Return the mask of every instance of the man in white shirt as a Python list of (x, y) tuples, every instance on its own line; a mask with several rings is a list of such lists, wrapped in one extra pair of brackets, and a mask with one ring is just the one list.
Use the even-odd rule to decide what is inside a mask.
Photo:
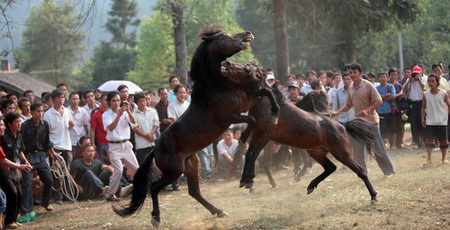
[[(169, 119), (173, 122), (174, 122), (179, 119), (182, 115), (187, 109), (189, 107), (190, 103), (186, 101), (186, 100), (188, 96), (187, 90), (188, 92), (187, 86), (183, 84), (177, 84), (173, 90), (176, 97), (176, 101), (175, 99), (168, 107), (168, 119)], [(172, 189), (174, 190), (178, 190), (179, 184), (179, 179), (178, 179), (172, 183)]]
[(98, 108), (100, 103), (99, 103), (95, 100), (95, 96), (93, 91), (91, 90), (86, 90), (83, 94), (84, 99), (85, 97), (86, 104), (81, 108), (85, 109), (89, 116), (89, 117), (91, 116), (93, 111)]
[(143, 161), (145, 157), (152, 149), (155, 144), (156, 133), (158, 129), (159, 125), (159, 120), (158, 115), (155, 109), (147, 107), (147, 99), (144, 93), (137, 93), (134, 98), (134, 100), (137, 105), (137, 109), (133, 113), (136, 119), (136, 125), (133, 129), (136, 135), (135, 138), (136, 155), (139, 165)]
[(237, 140), (233, 138), (233, 133), (231, 129), (227, 129), (222, 135), (223, 140), (219, 141), (219, 142), (217, 146), (217, 150), (219, 155), (218, 162), (218, 172), (221, 179), (226, 178), (228, 171), (230, 168), (233, 162), (234, 156), (239, 145)]
[[(72, 158), (71, 153), (72, 145), (70, 137), (70, 131), (74, 126), (73, 119), (70, 110), (63, 106), (65, 99), (65, 97), (62, 91), (58, 89), (52, 90), (51, 96), (53, 104), (53, 107), (46, 111), (44, 115), (43, 120), (47, 121), (49, 125), (49, 133), (50, 139), (53, 144), (54, 150), (62, 156), (66, 162), (66, 168), (70, 165)], [(56, 192), (56, 204), (62, 204), (62, 200), (63, 196), (61, 191)], [(55, 179), (54, 180), (56, 188), (59, 188), (59, 180)]]
[(408, 115), (410, 120), (411, 128), (411, 132), (415, 146), (412, 148), (422, 148), (424, 144), (423, 138), (424, 140), (425, 131), (421, 123), (422, 118), (421, 115), (422, 102), (423, 96), (423, 92), (427, 78), (421, 77), (423, 74), (423, 70), (418, 66), (413, 66), (411, 73), (412, 73), (411, 77), (407, 79), (403, 86), (403, 91), (411, 101), (411, 107), (410, 111)]
[(120, 179), (121, 179), (123, 171), (123, 165), (124, 163), (132, 176), (133, 176), (139, 166), (136, 158), (132, 150), (134, 145), (129, 141), (130, 137), (130, 131), (129, 124), (133, 125), (136, 124), (136, 120), (134, 116), (131, 112), (129, 103), (125, 101), (121, 102), (119, 94), (116, 90), (107, 94), (107, 99), (110, 109), (102, 114), (104, 128), (107, 132), (106, 138), (109, 143), (108, 148), (110, 161), (114, 169), (114, 172), (110, 178), (109, 189), (105, 199), (108, 201), (117, 201), (119, 200), (115, 195), (119, 188)]
[(168, 107), (168, 118), (174, 122), (181, 117), (182, 114), (186, 111), (190, 104), (190, 103), (186, 101), (187, 95), (187, 88), (184, 84), (180, 84), (176, 86), (175, 85), (174, 91), (176, 98)]
[(74, 126), (70, 131), (70, 135), (72, 146), (72, 151), (74, 151), (79, 148), (78, 142), (82, 136), (89, 136), (88, 128), (90, 117), (87, 112), (83, 108), (79, 107), (80, 98), (78, 93), (74, 92), (73, 92), (69, 94), (69, 99), (70, 105), (69, 110), (72, 116), (74, 122)]

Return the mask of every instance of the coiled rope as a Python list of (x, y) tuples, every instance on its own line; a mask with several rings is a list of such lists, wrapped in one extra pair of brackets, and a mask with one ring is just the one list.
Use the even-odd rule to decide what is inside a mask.
[(82, 207), (78, 205), (77, 199), (79, 195), (79, 190), (67, 167), (66, 168), (66, 163), (63, 157), (59, 155), (57, 155), (57, 157), (52, 159), (52, 161), (51, 170), (54, 176), (59, 182), (60, 188), (54, 188), (53, 186), (53, 190), (57, 191), (60, 190), (63, 194), (65, 196), (71, 201), (73, 201), (75, 205), (79, 208), (83, 208)]

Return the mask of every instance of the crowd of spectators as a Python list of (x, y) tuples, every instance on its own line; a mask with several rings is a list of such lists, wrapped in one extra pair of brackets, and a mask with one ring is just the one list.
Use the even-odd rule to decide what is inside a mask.
[[(67, 84), (61, 83), (51, 92), (43, 93), (39, 102), (31, 90), (24, 91), (23, 95), (1, 92), (0, 147), (0, 220), (5, 229), (19, 228), (23, 223), (35, 220), (34, 205), (39, 205), (49, 212), (56, 209), (49, 203), (61, 205), (67, 200), (60, 189), (60, 180), (54, 177), (50, 167), (54, 159), (62, 157), (79, 191), (78, 199), (105, 199), (109, 201), (117, 201), (129, 195), (133, 188), (132, 178), (139, 165), (151, 151), (160, 134), (183, 114), (190, 104), (189, 87), (181, 83), (180, 78), (174, 74), (168, 80), (171, 89), (159, 88), (157, 92), (149, 91), (130, 94), (127, 85), (119, 85), (116, 91), (103, 93), (98, 90), (87, 90), (79, 92), (71, 92)], [(387, 149), (407, 147), (404, 139), (405, 125), (410, 122), (412, 138), (411, 148), (418, 149), (426, 146), (427, 160), (423, 166), (432, 164), (431, 154), (437, 140), (442, 154), (441, 163), (447, 164), (449, 105), (449, 73), (444, 74), (444, 63), (432, 64), (432, 71), (428, 76), (424, 65), (420, 64), (405, 68), (400, 72), (393, 67), (385, 72), (364, 74), (360, 63), (347, 64), (343, 70), (319, 71), (309, 70), (306, 74), (288, 75), (286, 82), (279, 82), (278, 86), (290, 102), (295, 103), (312, 91), (321, 91), (326, 93), (330, 108), (338, 121), (344, 123), (359, 117), (371, 123), (375, 134), (374, 155), (379, 166), (387, 178), (394, 176), (395, 172)], [(201, 177), (206, 178), (217, 177), (218, 181), (226, 180), (238, 146), (238, 140), (243, 129), (242, 125), (232, 125), (217, 142), (197, 152), (201, 165)], [(308, 166), (312, 165), (305, 151), (275, 144), (273, 167), (283, 168), (292, 151), (302, 151)], [(351, 138), (355, 161), (367, 171), (366, 162), (368, 157), (365, 145)], [(277, 81), (274, 71), (269, 68), (266, 72), (266, 82), (270, 87)], [(166, 190), (178, 190), (181, 183), (178, 178)]]

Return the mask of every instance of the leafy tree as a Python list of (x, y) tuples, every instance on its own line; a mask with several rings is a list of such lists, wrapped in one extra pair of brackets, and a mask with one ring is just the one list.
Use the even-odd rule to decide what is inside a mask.
[(156, 11), (151, 18), (146, 17), (142, 18), (137, 58), (137, 68), (127, 74), (127, 79), (136, 83), (146, 89), (156, 89), (162, 86), (166, 86), (169, 74), (175, 72), (175, 49), (172, 34), (172, 23), (169, 15)]
[(22, 56), (23, 63), (21, 62), (22, 71), (30, 73), (34, 73), (48, 81), (55, 83), (60, 82), (67, 82), (70, 78), (73, 68), (79, 59), (83, 47), (81, 43), (85, 36), (79, 29), (76, 17), (73, 17), (74, 5), (67, 2), (61, 5), (57, 5), (52, 1), (43, 1), (40, 7), (33, 7), (27, 20), (27, 26), (24, 35), (23, 49), (25, 52)]
[(303, 25), (315, 34), (314, 32), (323, 27), (339, 35), (343, 39), (345, 56), (345, 62), (351, 62), (356, 60), (357, 40), (372, 33), (377, 33), (385, 31), (390, 28), (399, 28), (414, 21), (420, 12), (418, 2), (418, 0), (337, 0), (298, 1), (291, 0), (288, 8), (291, 18), (300, 25)]
[(127, 72), (134, 69), (136, 61), (136, 52), (135, 48), (136, 44), (136, 30), (129, 32), (129, 27), (134, 27), (138, 25), (140, 21), (133, 18), (136, 16), (137, 8), (137, 4), (135, 1), (123, 0), (113, 0), (111, 9), (108, 13), (109, 17), (105, 27), (113, 36), (110, 42), (101, 41), (103, 42), (94, 49), (94, 56), (92, 61), (93, 65), (93, 75), (94, 83), (98, 85), (110, 79), (124, 79)]

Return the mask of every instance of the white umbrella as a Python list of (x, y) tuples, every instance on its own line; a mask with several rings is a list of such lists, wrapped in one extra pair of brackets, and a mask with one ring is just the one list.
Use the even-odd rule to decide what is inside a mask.
[(134, 83), (130, 81), (124, 80), (109, 80), (98, 87), (99, 90), (103, 92), (108, 92), (116, 90), (121, 85), (126, 85), (128, 88), (128, 93), (130, 94), (134, 94), (138, 92), (142, 92), (143, 90), (138, 86)]

